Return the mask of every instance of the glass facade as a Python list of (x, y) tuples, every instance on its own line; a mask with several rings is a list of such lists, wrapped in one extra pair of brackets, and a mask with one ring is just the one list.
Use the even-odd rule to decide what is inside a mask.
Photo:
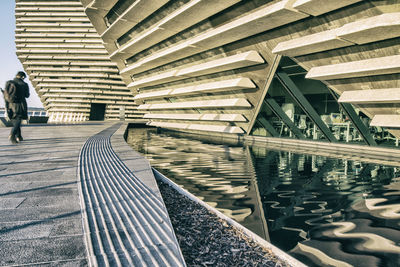
[[(355, 106), (350, 104), (339, 104), (337, 101), (337, 95), (322, 82), (305, 78), (307, 71), (305, 70), (294, 61), (288, 57), (283, 57), (280, 62), (274, 78), (271, 83), (259, 114), (255, 125), (252, 130), (251, 134), (258, 136), (268, 136), (338, 142), (362, 144), (367, 143), (365, 139), (369, 137), (372, 142), (368, 145), (391, 146), (398, 146), (398, 140), (388, 130), (381, 127), (370, 127), (369, 125), (371, 120)], [(310, 103), (309, 107), (306, 102)], [(349, 115), (354, 114), (354, 117)]]

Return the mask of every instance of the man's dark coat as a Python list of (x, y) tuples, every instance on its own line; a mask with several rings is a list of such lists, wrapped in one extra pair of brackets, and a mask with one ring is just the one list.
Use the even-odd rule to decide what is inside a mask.
[(28, 84), (23, 81), (22, 79), (18, 78), (14, 78), (13, 80), (6, 83), (5, 90), (7, 90), (11, 83), (14, 83), (17, 89), (16, 94), (17, 96), (15, 101), (11, 102), (6, 102), (6, 106), (7, 112), (9, 119), (19, 119), (24, 120), (28, 119), (27, 104), (26, 99), (30, 96)]

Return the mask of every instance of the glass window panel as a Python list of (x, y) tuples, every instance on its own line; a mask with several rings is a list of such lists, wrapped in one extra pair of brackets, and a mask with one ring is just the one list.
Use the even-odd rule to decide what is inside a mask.
[[(291, 59), (287, 57), (283, 57), (280, 62), (279, 67), (277, 71), (286, 73), (320, 117), (339, 142), (359, 144), (365, 144), (364, 139), (348, 116), (343, 108), (338, 103), (328, 87), (323, 82), (304, 78), (307, 72)], [(307, 139), (320, 140), (327, 140), (324, 135), (296, 102), (276, 76), (272, 81), (267, 94), (266, 98), (272, 98), (294, 123)], [(252, 132), (255, 135), (269, 135), (262, 125), (260, 118), (266, 119), (275, 129), (279, 133), (279, 137), (291, 137), (296, 138), (287, 126), (282, 123), (280, 118), (270, 109), (268, 105), (264, 104), (257, 118), (257, 122)], [(398, 146), (399, 140), (392, 135), (389, 130), (381, 127), (369, 127), (371, 119), (353, 105), (349, 105), (355, 112), (367, 128), (372, 136), (379, 146)]]

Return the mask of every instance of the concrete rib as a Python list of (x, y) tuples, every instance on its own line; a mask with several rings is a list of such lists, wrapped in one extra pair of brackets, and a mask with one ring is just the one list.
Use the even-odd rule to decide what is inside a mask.
[(81, 187), (81, 199), (89, 258), (91, 265), (99, 266), (185, 266), (185, 264), (171, 226), (167, 212), (162, 201), (129, 170), (114, 151), (111, 146), (110, 137), (121, 125), (117, 124), (89, 138), (81, 149), (79, 161), (79, 175)]

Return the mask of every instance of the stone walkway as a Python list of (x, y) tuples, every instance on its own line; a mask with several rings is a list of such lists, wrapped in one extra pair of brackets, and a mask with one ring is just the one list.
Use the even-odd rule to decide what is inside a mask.
[[(100, 234), (101, 240), (109, 231), (91, 231), (86, 217), (81, 215), (81, 203), (79, 193), (80, 183), (77, 179), (80, 175), (78, 161), (81, 149), (90, 137), (112, 126), (112, 123), (92, 123), (79, 125), (67, 125), (25, 126), (22, 130), (25, 139), (21, 144), (11, 145), (8, 140), (9, 128), (0, 127), (0, 266), (43, 264), (45, 266), (79, 266), (91, 264), (108, 265), (113, 265), (116, 258), (110, 258), (110, 254), (105, 253), (101, 255), (102, 261), (88, 259), (87, 254), (98, 259), (91, 234)], [(148, 162), (132, 150), (130, 154), (121, 136), (122, 132), (120, 128), (111, 139), (111, 143), (116, 146), (117, 159), (122, 159), (131, 169), (137, 166), (137, 177), (145, 179), (139, 186), (148, 193), (153, 193), (157, 196), (157, 190), (151, 177)], [(125, 261), (130, 252), (126, 248), (119, 250), (109, 250), (125, 257), (119, 262), (123, 265), (131, 265), (133, 258)], [(163, 261), (156, 260), (154, 265), (144, 261), (139, 261), (144, 266), (171, 266), (170, 259)], [(122, 217), (117, 213), (109, 213), (110, 217), (96, 217), (106, 225), (110, 226), (111, 218)], [(173, 260), (179, 262), (174, 266), (185, 265), (181, 261), (180, 251), (175, 247)], [(83, 197), (83, 207), (89, 203), (88, 198)], [(110, 238), (111, 246), (115, 245), (115, 239)], [(150, 251), (148, 247), (143, 247), (138, 250)], [(171, 247), (171, 239), (165, 242)], [(90, 209), (87, 205), (83, 214)], [(118, 199), (114, 205), (122, 203)], [(136, 174), (134, 168), (133, 174), (127, 171), (131, 175)], [(160, 222), (168, 218), (164, 216)], [(95, 157), (90, 160), (99, 160)], [(104, 192), (110, 192), (106, 188)], [(82, 227), (82, 221), (86, 226)], [(123, 164), (121, 160), (118, 164)]]

